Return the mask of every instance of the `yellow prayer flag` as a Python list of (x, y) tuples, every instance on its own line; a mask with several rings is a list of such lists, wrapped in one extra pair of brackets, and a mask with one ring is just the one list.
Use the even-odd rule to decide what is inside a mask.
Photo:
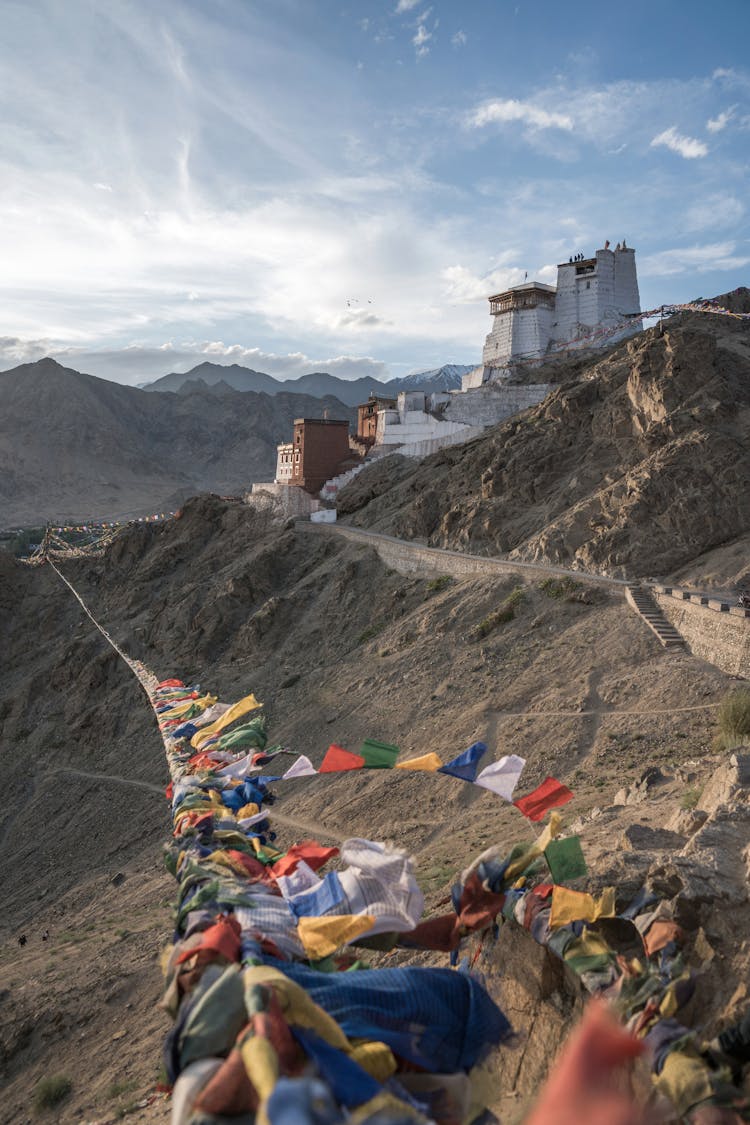
[(509, 881), (520, 875), (531, 863), (542, 855), (551, 841), (559, 834), (562, 818), (559, 813), (553, 812), (547, 825), (532, 845), (520, 856), (509, 865), (505, 873), (505, 880)]
[(159, 721), (170, 720), (180, 717), (192, 708), (195, 701), (189, 700), (178, 703), (158, 715)]
[(277, 1052), (267, 1038), (256, 1035), (249, 1035), (240, 1046), (240, 1052), (246, 1073), (259, 1097), (263, 1101), (267, 1099), (273, 1091), (279, 1074), (279, 1062)]
[(600, 897), (596, 903), (596, 915), (595, 920), (602, 917), (615, 917), (615, 887), (609, 887), (604, 889)]
[(247, 869), (240, 861), (229, 855), (223, 850), (218, 850), (213, 852), (207, 857), (207, 861), (229, 869), (236, 874), (244, 878), (247, 878)]
[(245, 968), (243, 975), (246, 994), (257, 984), (267, 984), (272, 986), (279, 1000), (284, 1017), (289, 1024), (312, 1028), (327, 1042), (338, 1049), (347, 1052), (351, 1051), (351, 1045), (336, 1021), (314, 1002), (306, 991), (280, 971), (264, 965)]
[(442, 766), (442, 762), (438, 755), (434, 752), (430, 752), (421, 756), (396, 764), (395, 768), (422, 771), (435, 772)]
[(236, 819), (239, 820), (247, 818), (256, 815), (260, 810), (258, 804), (254, 802), (250, 802), (242, 807), (236, 812)]
[(565, 961), (581, 957), (586, 957), (610, 954), (612, 951), (606, 941), (597, 934), (585, 929), (582, 935), (566, 946), (563, 956)]
[(338, 948), (370, 930), (375, 922), (375, 917), (366, 915), (334, 915), (321, 917), (303, 917), (298, 920), (298, 935), (309, 957), (314, 960), (319, 960), (335, 952)]
[(674, 1106), (678, 1115), (681, 1119), (691, 1107), (709, 1098), (714, 1093), (705, 1062), (687, 1049), (683, 1050), (673, 1050), (667, 1054), (661, 1073), (655, 1080), (655, 1084), (660, 1093), (664, 1094)]
[(393, 1054), (387, 1045), (379, 1041), (365, 1041), (353, 1046), (350, 1052), (350, 1057), (361, 1066), (374, 1078), (384, 1084), (397, 1070), (397, 1065)]
[(202, 728), (191, 738), (191, 746), (197, 750), (208, 740), (242, 716), (262, 706), (252, 693), (233, 705), (213, 723)]
[(555, 884), (552, 896), (552, 902), (549, 926), (552, 930), (576, 921), (594, 922), (601, 917), (614, 917), (615, 897), (614, 887), (606, 888), (597, 901), (589, 894), (572, 890)]
[(585, 921), (590, 922), (594, 920), (594, 912), (595, 906), (593, 897), (589, 893), (575, 891), (555, 884), (552, 896), (552, 904), (549, 925), (552, 930), (576, 921)]

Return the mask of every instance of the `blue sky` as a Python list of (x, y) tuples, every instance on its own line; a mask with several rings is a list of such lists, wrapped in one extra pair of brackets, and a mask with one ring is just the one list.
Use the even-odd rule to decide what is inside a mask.
[(0, 61), (4, 127), (0, 134), (0, 208), (3, 232), (0, 367), (48, 355), (90, 373), (133, 384), (202, 362), (241, 363), (286, 379), (320, 368), (347, 377), (367, 374), (386, 379), (449, 362), (477, 363), (490, 322), (486, 296), (525, 277), (554, 283), (556, 262), (625, 237), (636, 249), (642, 307), (725, 292), (750, 278), (748, 163), (750, 159), (750, 3), (732, 0), (715, 7), (695, 0), (632, 0), (626, 5), (585, 0), (335, 1), (327, 0), (4, 0)]

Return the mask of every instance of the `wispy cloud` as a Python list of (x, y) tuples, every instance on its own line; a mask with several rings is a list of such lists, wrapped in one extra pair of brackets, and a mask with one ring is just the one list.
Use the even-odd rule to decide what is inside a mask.
[(665, 147), (686, 159), (702, 158), (708, 155), (708, 146), (702, 141), (680, 134), (675, 127), (670, 127), (654, 137), (651, 142), (651, 147)]
[(526, 271), (516, 267), (497, 269), (479, 277), (466, 267), (459, 265), (452, 265), (441, 271), (441, 277), (445, 284), (445, 297), (449, 302), (472, 303), (483, 300), (492, 294), (523, 282)]
[(742, 219), (745, 213), (745, 207), (739, 199), (727, 192), (715, 192), (693, 203), (686, 209), (684, 219), (684, 229), (691, 231), (714, 230), (728, 229), (735, 227)]
[(502, 124), (520, 122), (535, 129), (544, 129), (555, 128), (565, 130), (572, 130), (574, 126), (573, 120), (569, 115), (543, 109), (531, 103), (512, 99), (490, 101), (478, 107), (470, 113), (467, 120), (470, 127), (478, 128), (497, 123)]
[(428, 31), (424, 23), (420, 22), (417, 27), (417, 30), (412, 40), (418, 58), (424, 57), (429, 53), (430, 49), (427, 44), (432, 37), (432, 33)]
[(402, 14), (410, 11), (416, 7), (422, 0), (399, 0), (395, 12), (397, 14)]
[(639, 273), (645, 276), (671, 276), (689, 272), (697, 274), (718, 270), (727, 270), (743, 268), (750, 262), (750, 257), (736, 254), (736, 244), (733, 240), (725, 242), (670, 249), (643, 257), (639, 264)]
[(462, 47), (466, 45), (468, 41), (468, 36), (463, 30), (459, 29), (451, 38), (451, 44), (455, 47)]
[(387, 322), (375, 314), (363, 308), (364, 309), (350, 309), (339, 318), (339, 325), (343, 328), (372, 328), (376, 326), (384, 326)]
[(736, 106), (732, 106), (726, 110), (721, 112), (714, 118), (709, 119), (706, 124), (708, 131), (712, 133), (717, 133), (723, 131), (733, 117), (735, 112)]

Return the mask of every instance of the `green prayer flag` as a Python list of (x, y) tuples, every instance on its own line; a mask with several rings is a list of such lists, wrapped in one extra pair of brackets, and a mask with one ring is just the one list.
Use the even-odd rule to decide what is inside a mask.
[(237, 749), (247, 747), (251, 747), (263, 750), (267, 742), (266, 727), (266, 719), (264, 714), (260, 714), (245, 724), (221, 736), (213, 748), (222, 749)]
[(614, 962), (614, 954), (591, 954), (593, 955), (565, 958), (566, 965), (574, 972), (578, 975), (588, 972), (595, 972), (606, 968)]
[(365, 768), (393, 768), (399, 753), (399, 748), (389, 744), (368, 738), (362, 744), (358, 754), (364, 759)]
[(587, 874), (587, 868), (578, 835), (565, 838), (552, 840), (548, 845), (544, 854), (554, 882), (560, 884), (577, 879)]

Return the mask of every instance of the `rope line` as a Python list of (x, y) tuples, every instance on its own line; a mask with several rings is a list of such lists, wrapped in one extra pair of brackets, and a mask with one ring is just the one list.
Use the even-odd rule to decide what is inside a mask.
[(124, 651), (114, 640), (107, 630), (98, 622), (72, 584), (48, 556), (47, 561), (58, 576), (71, 592), (93, 624), (117, 654), (125, 663), (138, 680), (151, 704), (151, 694), (159, 682), (157, 677), (143, 662), (132, 659)]

